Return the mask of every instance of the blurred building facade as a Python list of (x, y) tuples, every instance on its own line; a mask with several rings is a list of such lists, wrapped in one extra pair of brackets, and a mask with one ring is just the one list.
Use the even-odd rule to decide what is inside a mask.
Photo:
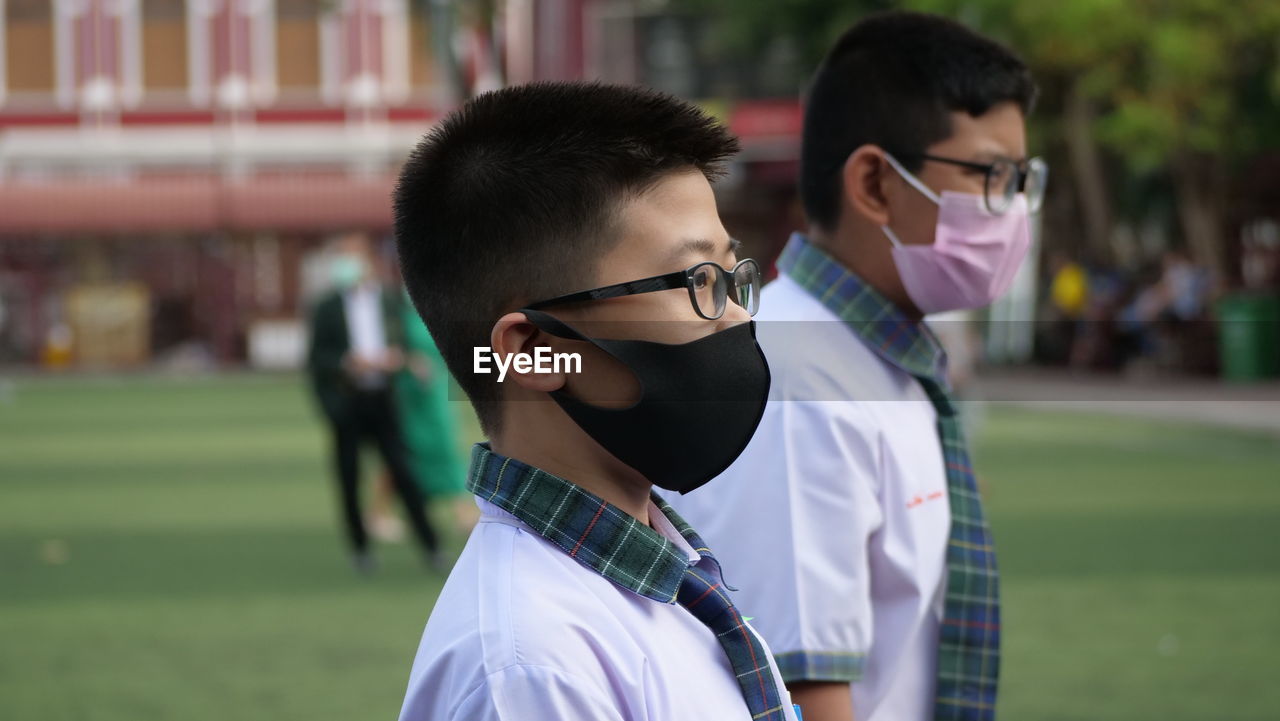
[(302, 346), (300, 316), (323, 285), (322, 240), (334, 232), (360, 228), (384, 239), (391, 229), (389, 198), (398, 166), (419, 136), (461, 99), (511, 82), (590, 78), (651, 85), (698, 101), (727, 120), (746, 146), (722, 191), (726, 221), (756, 255), (771, 256), (798, 215), (793, 196), (801, 112), (795, 88), (769, 88), (764, 81), (730, 104), (721, 92), (735, 71), (706, 58), (698, 19), (637, 0), (514, 0), (467, 4), (438, 0), (0, 0), (0, 362), (80, 366), (135, 366), (166, 359), (218, 364), (292, 365)]

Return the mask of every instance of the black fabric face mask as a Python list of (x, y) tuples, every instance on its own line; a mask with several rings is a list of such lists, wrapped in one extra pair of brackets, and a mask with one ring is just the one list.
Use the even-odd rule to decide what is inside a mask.
[(770, 385), (769, 368), (755, 337), (755, 321), (738, 324), (686, 344), (668, 344), (648, 341), (589, 338), (554, 317), (540, 311), (521, 310), (534, 325), (551, 335), (591, 343), (629, 368), (641, 385), (641, 398), (627, 408), (602, 408), (572, 397), (560, 390), (549, 393), (554, 400), (587, 434), (618, 459), (642, 474), (656, 486), (683, 494), (700, 487), (725, 470), (745, 449), (763, 415)]

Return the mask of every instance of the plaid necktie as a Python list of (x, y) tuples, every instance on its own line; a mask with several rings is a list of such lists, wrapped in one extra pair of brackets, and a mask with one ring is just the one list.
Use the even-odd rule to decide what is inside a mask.
[(715, 634), (729, 660), (740, 685), (752, 719), (758, 721), (785, 721), (786, 717), (764, 647), (748, 628), (726, 593), (722, 582), (698, 565), (687, 569), (678, 591), (677, 601)]
[(948, 575), (937, 665), (935, 721), (989, 721), (994, 718), (999, 663), (1000, 617), (998, 578), (994, 549), (967, 451), (957, 410), (940, 383), (929, 377), (917, 377), (935, 407), (943, 450), (952, 520), (946, 559)]

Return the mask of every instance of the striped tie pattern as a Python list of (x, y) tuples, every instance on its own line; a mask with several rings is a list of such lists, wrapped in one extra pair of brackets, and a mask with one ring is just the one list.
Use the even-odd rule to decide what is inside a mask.
[(942, 444), (952, 518), (947, 553), (947, 583), (938, 657), (934, 721), (989, 721), (994, 718), (999, 664), (1000, 632), (1000, 613), (998, 579), (994, 549), (962, 431), (960, 418), (944, 387), (932, 377), (918, 377), (937, 411), (937, 425)]
[(700, 564), (687, 568), (678, 591), (677, 601), (715, 634), (729, 660), (753, 719), (761, 721), (784, 721), (786, 717), (780, 694), (769, 666), (767, 653), (755, 634), (751, 631), (729, 598), (722, 582)]

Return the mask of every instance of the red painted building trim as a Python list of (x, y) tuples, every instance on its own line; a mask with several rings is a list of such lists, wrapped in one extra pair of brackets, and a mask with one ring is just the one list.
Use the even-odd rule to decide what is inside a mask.
[(803, 129), (803, 108), (799, 100), (789, 98), (742, 101), (733, 107), (728, 122), (730, 130), (744, 140), (774, 138), (799, 139)]
[(392, 225), (391, 196), (396, 178), (390, 174), (367, 180), (336, 173), (292, 173), (258, 177), (232, 183), (207, 174), (141, 177), (124, 183), (69, 181), (50, 184), (6, 183), (0, 193), (0, 234), (82, 232), (102, 235), (119, 233), (289, 230), (324, 232), (347, 226), (386, 231)]

